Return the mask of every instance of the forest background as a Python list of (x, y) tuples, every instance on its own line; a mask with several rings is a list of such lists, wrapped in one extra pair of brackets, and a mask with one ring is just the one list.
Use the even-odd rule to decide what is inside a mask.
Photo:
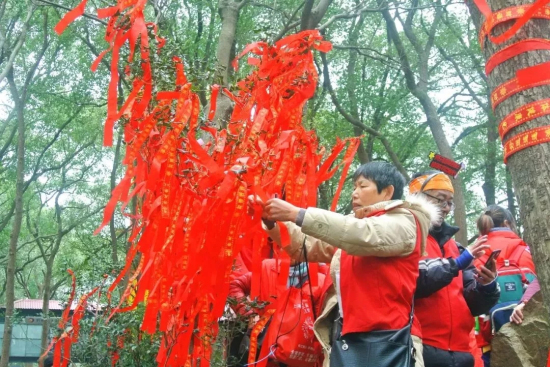
[[(251, 68), (231, 69), (231, 61), (249, 43), (262, 40), (272, 42), (300, 30), (319, 28), (334, 49), (324, 57), (316, 53), (316, 64), (320, 75), (317, 93), (304, 110), (304, 125), (316, 132), (322, 144), (329, 149), (338, 137), (364, 136), (353, 166), (370, 161), (387, 161), (396, 165), (406, 178), (428, 168), (428, 154), (435, 151), (467, 165), (456, 181), (456, 208), (452, 221), (462, 228), (457, 240), (465, 244), (477, 237), (474, 222), (485, 206), (497, 203), (509, 208), (519, 221), (511, 181), (503, 160), (496, 124), (488, 102), (488, 89), (476, 29), (462, 0), (429, 1), (289, 0), (150, 0), (146, 9), (148, 18), (159, 25), (159, 34), (167, 40), (164, 51), (153, 59), (161, 73), (154, 77), (170, 86), (173, 54), (183, 58), (187, 74), (200, 97), (203, 110), (207, 111), (211, 84), (221, 84), (235, 89), (234, 83), (248, 73)], [(89, 0), (86, 14), (58, 38), (52, 28), (78, 0), (0, 0), (0, 305), (5, 303), (10, 240), (17, 243), (14, 283), (14, 298), (66, 300), (70, 286), (69, 267), (77, 274), (79, 291), (88, 291), (103, 281), (103, 274), (108, 274), (107, 284), (124, 264), (130, 223), (118, 213), (98, 236), (91, 235), (101, 221), (102, 210), (121, 175), (120, 162), (125, 153), (121, 126), (117, 126), (113, 148), (102, 147), (102, 132), (106, 109), (109, 57), (104, 60), (94, 74), (90, 69), (91, 62), (107, 46), (103, 38), (105, 23), (95, 17), (95, 9), (113, 5), (109, 1)], [(101, 339), (139, 325), (139, 313), (125, 316), (104, 327), (95, 339), (82, 343), (83, 353), (97, 354), (96, 366), (110, 356)], [(145, 343), (135, 339), (136, 344), (120, 362), (129, 365), (154, 365), (154, 338)], [(318, 206), (328, 209), (338, 183), (338, 175), (320, 188)], [(337, 209), (343, 213), (349, 210), (350, 183), (349, 176)], [(223, 108), (230, 108), (228, 101), (218, 102), (218, 125), (223, 126)], [(121, 78), (118, 91), (127, 96), (129, 85)], [(20, 143), (24, 144), (23, 155), (16, 153)], [(19, 201), (22, 211), (15, 210)]]

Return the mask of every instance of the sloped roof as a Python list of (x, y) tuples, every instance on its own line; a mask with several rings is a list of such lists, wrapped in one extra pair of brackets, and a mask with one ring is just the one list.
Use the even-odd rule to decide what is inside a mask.
[[(22, 299), (14, 301), (14, 308), (17, 309), (38, 310), (42, 310), (43, 303), (43, 299)], [(55, 300), (49, 300), (49, 310), (64, 310), (64, 306), (61, 301)], [(72, 305), (71, 309), (74, 309), (76, 307), (76, 303)]]

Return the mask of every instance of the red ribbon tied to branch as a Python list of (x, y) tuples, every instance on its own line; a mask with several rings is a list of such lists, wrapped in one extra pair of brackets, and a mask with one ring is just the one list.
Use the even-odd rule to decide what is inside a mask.
[[(217, 86), (213, 87), (207, 121), (200, 119), (200, 100), (185, 77), (183, 61), (174, 57), (175, 78), (174, 89), (156, 92), (149, 43), (150, 34), (154, 35), (160, 48), (163, 44), (157, 35), (156, 27), (144, 19), (145, 0), (125, 0), (112, 7), (98, 10), (98, 16), (109, 19), (105, 37), (110, 47), (93, 63), (96, 68), (105, 53), (112, 52), (104, 143), (108, 145), (112, 143), (114, 125), (122, 118), (126, 152), (123, 162), (125, 172), (106, 207), (103, 221), (96, 234), (109, 222), (118, 204), (122, 203), (123, 215), (134, 221), (125, 266), (107, 291), (108, 300), (125, 276), (130, 279), (119, 303), (109, 316), (134, 309), (140, 303), (146, 304), (141, 329), (150, 333), (159, 331), (163, 334), (156, 361), (162, 366), (186, 366), (199, 358), (210, 360), (211, 344), (217, 333), (217, 321), (224, 311), (233, 262), (242, 248), (248, 246), (258, 252), (266, 242), (259, 216), (247, 214), (247, 197), (253, 193), (265, 198), (286, 194), (286, 200), (300, 207), (315, 206), (319, 184), (332, 176), (337, 170), (329, 170), (347, 144), (348, 148), (341, 164), (345, 176), (358, 145), (358, 138), (342, 140), (323, 164), (324, 153), (314, 132), (306, 130), (302, 122), (304, 105), (315, 93), (318, 77), (312, 51), (327, 52), (331, 47), (316, 30), (306, 31), (285, 38), (272, 45), (260, 42), (248, 45), (238, 58), (250, 54), (251, 73), (237, 84), (238, 89), (232, 92)], [(121, 62), (118, 58), (124, 46), (128, 48), (128, 62), (133, 62), (134, 50), (139, 46), (138, 61), (141, 72), (127, 75), (133, 87), (125, 99), (117, 93)], [(217, 99), (230, 98), (236, 104), (225, 128), (214, 125)], [(61, 30), (84, 10), (79, 8), (77, 12), (59, 22)], [(129, 213), (126, 206), (133, 197), (137, 201), (135, 212)], [(334, 208), (343, 183), (342, 178), (333, 203)], [(131, 294), (131, 305), (121, 306)], [(139, 265), (134, 269), (132, 265), (139, 256)]]

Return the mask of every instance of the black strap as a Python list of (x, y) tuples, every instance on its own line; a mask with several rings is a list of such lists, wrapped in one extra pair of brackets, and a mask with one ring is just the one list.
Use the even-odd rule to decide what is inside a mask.
[(309, 278), (307, 279), (310, 291), (311, 304), (312, 310), (314, 316), (314, 320), (318, 319), (317, 318), (313, 297), (313, 293), (312, 289), (310, 273), (309, 267), (309, 263), (307, 257), (307, 253), (306, 242), (307, 236), (305, 236), (303, 241), (302, 248), (304, 255), (304, 259), (306, 263), (307, 277)]

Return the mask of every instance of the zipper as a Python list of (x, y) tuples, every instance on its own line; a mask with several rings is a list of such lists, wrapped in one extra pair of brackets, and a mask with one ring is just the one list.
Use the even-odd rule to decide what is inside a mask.
[[(445, 286), (448, 303), (449, 316), (450, 320), (450, 325), (451, 325), (449, 334), (448, 351), (451, 351), (451, 347), (450, 349), (451, 344), (453, 328), (453, 318), (451, 304), (451, 300), (449, 290), (450, 283), (446, 288)], [(445, 246), (441, 247), (438, 246), (440, 250), (441, 254), (441, 257), (444, 258), (445, 251), (444, 247)]]
[(450, 328), (449, 337), (448, 350), (451, 351), (451, 347), (450, 349), (451, 344), (453, 329), (453, 317), (452, 313), (450, 296), (448, 288), (448, 285), (447, 288), (447, 292), (448, 304), (450, 319), (450, 323), (451, 327)]

